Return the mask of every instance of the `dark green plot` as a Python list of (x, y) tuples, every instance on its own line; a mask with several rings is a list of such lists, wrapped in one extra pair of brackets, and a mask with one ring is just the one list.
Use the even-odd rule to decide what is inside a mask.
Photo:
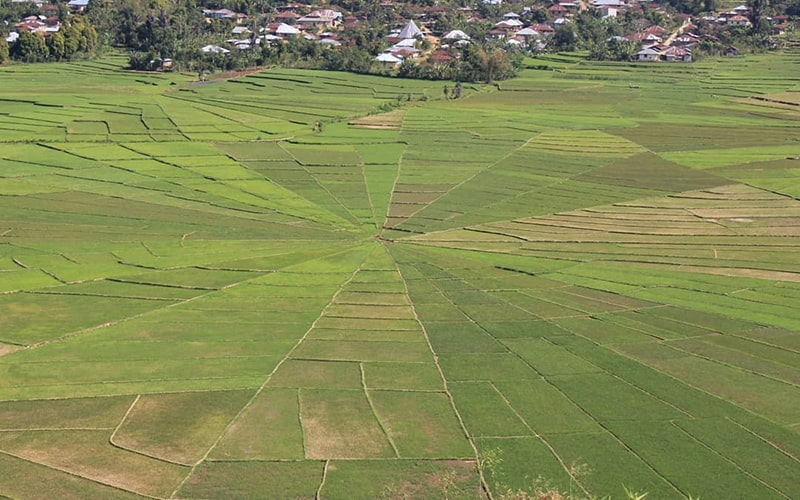
[(427, 457), (432, 458), (447, 458), (451, 459), (472, 458), (474, 454), (461, 427), (447, 395), (443, 393), (400, 391), (375, 391), (369, 393), (374, 405), (376, 414), (381, 421), (388, 435), (394, 443), (400, 457), (415, 458)]
[(631, 421), (627, 422), (616, 422), (609, 427), (611, 431), (654, 469), (660, 474), (666, 477), (686, 496), (690, 495), (711, 498), (783, 498), (779, 494), (754, 478), (743, 473), (736, 465), (681, 430), (678, 423), (646, 421)]
[(632, 385), (609, 375), (602, 373), (591, 373), (593, 374), (570, 375), (550, 377), (549, 380), (579, 406), (595, 418), (602, 422), (621, 420), (641, 421), (646, 420), (667, 420), (684, 416), (679, 410)]
[(494, 384), (506, 400), (534, 431), (540, 434), (547, 435), (562, 433), (587, 432), (596, 432), (600, 430), (598, 423), (556, 387), (552, 384), (544, 380), (532, 380), (530, 381), (501, 381)]
[(504, 321), (494, 322), (484, 321), (479, 324), (495, 337), (504, 339), (529, 338), (536, 338), (569, 335), (570, 332), (561, 328), (553, 322), (542, 320), (536, 321)]
[(590, 433), (565, 433), (547, 436), (547, 440), (567, 464), (578, 464), (584, 467), (583, 473), (580, 477), (581, 484), (594, 494), (602, 497), (607, 495), (613, 498), (627, 498), (626, 491), (636, 492), (640, 494), (646, 493), (648, 497), (663, 499), (676, 498), (683, 498), (678, 490), (671, 486), (669, 482), (649, 465), (608, 432), (594, 432)]
[(753, 434), (751, 430), (726, 419), (704, 419), (702, 420), (683, 420), (676, 422), (677, 426), (691, 435), (697, 440), (715, 451), (764, 483), (773, 487), (789, 498), (797, 498), (800, 488), (795, 478), (800, 467), (800, 461), (788, 455), (784, 451), (770, 443), (766, 442), (759, 436)]
[(505, 353), (462, 354), (443, 354), (438, 357), (446, 378), (450, 381), (485, 381), (518, 380), (531, 380), (539, 378), (536, 372), (520, 359), (512, 354)]
[(420, 391), (444, 391), (444, 385), (440, 374), (434, 363), (371, 362), (362, 363), (364, 374), (364, 383), (367, 389), (407, 390)]
[(552, 344), (541, 339), (504, 339), (504, 344), (513, 352), (521, 357), (535, 370), (544, 376), (589, 373), (595, 373), (603, 370), (561, 347)]
[(434, 352), (439, 353), (471, 353), (494, 352), (505, 352), (505, 347), (492, 337), (477, 324), (465, 321), (457, 322), (430, 321), (424, 324)]
[(515, 438), (477, 438), (476, 445), (483, 460), (487, 463), (486, 480), (493, 493), (500, 494), (510, 490), (514, 492), (522, 491), (531, 494), (538, 489), (564, 491), (570, 491), (573, 487), (577, 492), (577, 485), (571, 483), (569, 475), (558, 459), (542, 440), (534, 437), (517, 437)]
[(531, 431), (515, 413), (505, 400), (503, 395), (495, 389), (492, 384), (483, 382), (456, 382), (448, 385), (467, 430), (471, 436), (488, 436), (499, 437), (532, 435)]

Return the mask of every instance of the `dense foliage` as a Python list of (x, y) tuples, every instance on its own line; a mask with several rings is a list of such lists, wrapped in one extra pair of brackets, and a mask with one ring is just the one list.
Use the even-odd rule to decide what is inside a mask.
[[(129, 68), (139, 70), (158, 70), (164, 68), (195, 72), (240, 70), (248, 67), (271, 66), (341, 70), (359, 73), (390, 74), (411, 78), (475, 81), (503, 80), (517, 74), (523, 53), (585, 51), (592, 60), (632, 60), (642, 44), (623, 37), (655, 24), (673, 32), (683, 20), (674, 14), (692, 14), (696, 30), (705, 37), (694, 53), (716, 55), (733, 45), (743, 48), (764, 49), (779, 46), (774, 36), (772, 15), (800, 15), (800, 0), (773, 2), (766, 0), (747, 0), (750, 24), (742, 27), (719, 26), (702, 18), (723, 7), (715, 0), (667, 0), (657, 9), (643, 2), (640, 9), (627, 9), (616, 17), (603, 17), (599, 9), (589, 9), (574, 13), (568, 23), (555, 24), (544, 3), (535, 3), (527, 10), (515, 7), (525, 24), (549, 22), (555, 26), (554, 32), (544, 43), (528, 40), (512, 50), (504, 39), (490, 36), (495, 23), (507, 9), (503, 6), (480, 3), (468, 11), (456, 9), (461, 3), (420, 0), (398, 3), (387, 9), (379, 0), (330, 0), (329, 6), (359, 19), (357, 23), (336, 30), (339, 42), (333, 46), (299, 36), (282, 40), (265, 41), (260, 39), (265, 26), (278, 21), (279, 3), (267, 0), (92, 0), (85, 13), (74, 14), (62, 3), (56, 6), (61, 29), (55, 32), (22, 32), (15, 41), (0, 40), (0, 63), (12, 59), (27, 62), (59, 61), (92, 56), (101, 48), (109, 46), (125, 48), (130, 53)], [(426, 23), (437, 36), (455, 28), (470, 35), (473, 44), (458, 48), (449, 47), (444, 61), (431, 59), (428, 42), (422, 41), (423, 57), (406, 61), (395, 69), (374, 61), (376, 56), (389, 46), (386, 37), (399, 20), (420, 18), (420, 10), (434, 5), (436, 9), (424, 11)], [(0, 6), (1, 36), (13, 28), (12, 22), (40, 12), (32, 3), (16, 3)], [(225, 9), (245, 15), (237, 19), (204, 17), (203, 9)], [(234, 37), (250, 43), (242, 50), (225, 43)], [(219, 45), (230, 51), (202, 51), (201, 47)], [(243, 34), (231, 35), (235, 26), (248, 29)]]

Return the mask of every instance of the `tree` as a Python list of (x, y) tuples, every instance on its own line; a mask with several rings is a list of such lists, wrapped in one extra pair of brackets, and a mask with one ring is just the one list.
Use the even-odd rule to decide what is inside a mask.
[(577, 41), (575, 30), (571, 24), (562, 24), (557, 27), (552, 37), (551, 44), (556, 51), (572, 51), (576, 49)]
[(0, 35), (0, 65), (8, 61), (10, 56), (9, 45), (5, 37)]
[(62, 60), (65, 56), (65, 38), (63, 34), (59, 31), (50, 35), (46, 40), (50, 55), (51, 59), (58, 61)]
[(32, 33), (25, 30), (22, 30), (14, 46), (16, 58), (25, 62), (39, 62), (47, 60), (49, 53), (45, 40), (42, 34), (38, 33)]
[(488, 83), (492, 83), (496, 77), (507, 74), (511, 69), (511, 64), (506, 54), (506, 52), (500, 49), (495, 49), (491, 54), (484, 51), (479, 52), (480, 64), (483, 74), (484, 80)]
[(758, 45), (765, 45), (771, 32), (770, 24), (766, 11), (769, 7), (769, 0), (748, 0), (747, 4), (748, 4), (750, 15), (750, 19), (752, 26), (752, 34), (754, 38), (754, 42)]

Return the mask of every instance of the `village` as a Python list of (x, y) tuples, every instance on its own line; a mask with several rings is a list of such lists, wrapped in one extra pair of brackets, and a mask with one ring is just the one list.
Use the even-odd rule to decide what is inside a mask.
[[(256, 51), (281, 50), (279, 46), (300, 41), (316, 44), (322, 49), (339, 50), (354, 46), (371, 58), (371, 62), (361, 64), (362, 71), (365, 65), (385, 73), (406, 65), (440, 69), (459, 62), (466, 47), (473, 44), (509, 53), (533, 55), (563, 51), (588, 50), (590, 58), (650, 62), (692, 62), (701, 50), (710, 55), (739, 56), (741, 36), (753, 30), (753, 22), (766, 22), (770, 36), (778, 36), (793, 28), (790, 17), (782, 14), (755, 20), (750, 8), (743, 4), (729, 10), (694, 15), (678, 12), (668, 4), (642, 0), (583, 0), (552, 2), (511, 2), (500, 0), (481, 0), (473, 6), (462, 7), (442, 4), (423, 6), (390, 0), (377, 1), (364, 11), (347, 11), (334, 4), (316, 5), (294, 2), (277, 5), (268, 12), (238, 12), (225, 8), (204, 8), (196, 14), (198, 21), (188, 29), (202, 30), (203, 36), (193, 38), (207, 42), (192, 49), (222, 65), (225, 58), (247, 57)], [(95, 0), (70, 0), (65, 3), (47, 3), (42, 0), (11, 0), (18, 5), (26, 5), (39, 12), (7, 24), (3, 35), (13, 57), (29, 62), (62, 59), (59, 50), (65, 19), (81, 17)], [(179, 40), (166, 47), (140, 45), (147, 49), (145, 69), (172, 69)], [(421, 76), (430, 78), (447, 72), (430, 70)], [(31, 46), (39, 52), (31, 56)]]
[[(387, 48), (375, 56), (375, 60), (385, 66), (399, 66), (405, 61), (424, 61), (431, 64), (446, 64), (459, 57), (458, 49), (474, 41), (464, 29), (441, 30), (441, 18), (455, 12), (469, 25), (493, 22), (483, 41), (502, 42), (508, 49), (537, 54), (547, 52), (557, 28), (573, 24), (577, 13), (587, 11), (604, 20), (642, 16), (645, 8), (663, 15), (678, 26), (672, 31), (657, 24), (640, 25), (638, 30), (610, 38), (605, 41), (626, 44), (633, 48), (628, 55), (630, 59), (645, 62), (692, 62), (694, 49), (705, 40), (718, 41), (715, 37), (696, 33), (700, 24), (718, 29), (751, 27), (750, 10), (745, 4), (730, 10), (695, 18), (687, 14), (670, 14), (658, 4), (636, 0), (594, 0), (591, 4), (582, 0), (520, 7), (518, 11), (508, 10), (495, 19), (489, 19), (476, 7), (433, 6), (429, 7), (404, 6), (413, 17), (407, 19), (396, 13), (394, 1), (386, 0), (380, 6), (393, 12), (395, 24), (385, 39)], [(357, 13), (347, 15), (334, 9), (316, 9), (306, 4), (290, 3), (278, 7), (273, 20), (255, 34), (245, 26), (248, 16), (225, 9), (203, 11), (205, 17), (229, 19), (238, 25), (231, 30), (232, 38), (227, 40), (228, 48), (218, 45), (207, 45), (201, 49), (205, 52), (228, 53), (232, 50), (250, 50), (253, 44), (285, 42), (293, 37), (302, 37), (330, 47), (337, 47), (351, 43), (346, 34), (362, 22)], [(776, 16), (769, 19), (776, 35), (783, 34), (789, 26), (787, 16)], [(502, 0), (483, 0), (482, 4), (500, 8), (517, 8), (520, 2), (502, 4)], [(739, 55), (739, 48), (729, 44), (722, 49), (725, 56)]]

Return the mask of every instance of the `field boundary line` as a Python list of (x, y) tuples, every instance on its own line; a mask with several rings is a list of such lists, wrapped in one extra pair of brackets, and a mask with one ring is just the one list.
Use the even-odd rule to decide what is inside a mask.
[(382, 431), (386, 437), (394, 452), (396, 458), (400, 458), (399, 451), (394, 441), (388, 432), (383, 422), (383, 419), (380, 418), (366, 384), (364, 366), (363, 362), (359, 362), (360, 376), (362, 388), (372, 413)]
[(780, 427), (786, 427), (787, 424), (781, 423), (771, 419), (767, 416), (755, 412), (729, 399), (724, 399), (718, 395), (714, 394), (703, 388), (693, 384), (688, 381), (680, 379), (668, 372), (662, 370), (657, 367), (638, 360), (623, 352), (618, 351), (614, 351), (614, 353), (630, 360), (669, 378), (678, 383), (684, 385), (702, 393), (716, 400), (720, 400), (737, 408), (745, 413), (763, 418), (769, 422)]
[[(369, 185), (366, 174), (366, 165), (364, 162), (362, 156), (360, 167), (361, 174), (365, 189), (367, 200), (369, 204), (372, 221), (376, 231), (379, 229), (379, 225), (377, 219), (374, 206), (370, 192)], [(356, 150), (356, 154), (360, 157), (361, 156)]]
[(315, 493), (315, 500), (320, 500), (323, 488), (326, 482), (328, 470), (330, 459), (326, 459), (324, 463), (323, 468), (321, 481)]
[(63, 468), (35, 461), (19, 455), (2, 450), (0, 450), (0, 454), (12, 457), (35, 465), (44, 467), (55, 471), (60, 472), (79, 479), (88, 481), (118, 490), (133, 494), (145, 498), (158, 500), (160, 497), (153, 496), (136, 491), (127, 489), (101, 480), (85, 476), (79, 474)]
[[(656, 342), (676, 350), (698, 358), (742, 372), (759, 377), (762, 377), (772, 381), (800, 389), (800, 384), (793, 382), (777, 378), (768, 374), (759, 372), (740, 366), (704, 355), (699, 354), (671, 344), (672, 341), (677, 342), (683, 339), (672, 339), (669, 341)], [(749, 354), (753, 357), (760, 360), (783, 366), (792, 367), (776, 361), (772, 361), (755, 355)], [(735, 349), (728, 349), (738, 352), (742, 352)], [(723, 346), (713, 346), (717, 347), (726, 348)]]
[[(313, 180), (316, 185), (328, 194), (352, 219), (350, 222), (358, 226), (362, 224), (361, 220), (330, 191), (327, 186), (320, 182), (318, 178), (290, 151), (285, 148), (281, 143), (285, 141), (278, 141), (277, 144), (279, 148), (289, 155), (306, 174)], [(295, 189), (290, 189), (281, 183), (269, 178), (265, 175), (263, 176), (271, 182), (291, 192), (334, 216), (341, 217), (325, 208), (318, 203), (313, 201), (305, 196), (301, 196)], [(361, 166), (363, 177), (363, 162)], [(366, 181), (365, 186), (366, 189)]]
[(132, 453), (162, 462), (189, 468), (190, 465), (185, 463), (179, 462), (145, 452), (116, 443), (114, 439), (117, 433), (124, 424), (136, 404), (140, 400), (141, 396), (139, 393), (129, 407), (117, 426), (113, 431), (109, 439), (109, 444), (118, 449)]
[[(532, 141), (542, 133), (537, 132), (518, 146), (512, 149), (502, 156), (493, 161), (470, 176), (452, 186), (442, 193), (436, 198), (425, 204), (422, 207), (405, 217), (403, 222), (398, 225), (402, 225), (426, 209), (434, 205), (455, 190), (472, 181), (479, 175), (493, 168), (503, 161), (524, 148)], [(426, 232), (425, 234), (430, 234)], [(399, 178), (399, 170), (398, 175)]]
[[(404, 156), (408, 148), (408, 142), (399, 142), (405, 145), (404, 146), (400, 154), (396, 163), (397, 168), (394, 180), (393, 181), (385, 214), (383, 214), (383, 220), (380, 225), (380, 235), (387, 229), (386, 223), (392, 208), (394, 201), (394, 196), (396, 192), (396, 188), (401, 175), (402, 167)], [(407, 113), (403, 112), (401, 118), (400, 129), (399, 134), (402, 135)], [(391, 226), (389, 229), (393, 229)]]
[(738, 464), (698, 438), (682, 427), (675, 421), (670, 421), (670, 425), (675, 428), (688, 437), (694, 442), (698, 444), (731, 465), (741, 473), (755, 481), (768, 489), (789, 500), (791, 500), (791, 498), (780, 490), (764, 481), (749, 471), (744, 469)]
[[(449, 303), (463, 314), (470, 322), (478, 327), (488, 336), (504, 348), (506, 352), (519, 360), (535, 373), (540, 376), (550, 385), (552, 385), (543, 375), (525, 360), (484, 328), (469, 314), (459, 305), (452, 300), (445, 291), (440, 288), (435, 283), (431, 283)], [(526, 420), (521, 419), (522, 423), (532, 432), (532, 437), (537, 438), (548, 448), (567, 474), (581, 490), (584, 494), (589, 495), (589, 493), (574, 474), (572, 468), (568, 466), (555, 450), (550, 443), (545, 440), (544, 437), (534, 431), (528, 424)], [(508, 401), (505, 397), (496, 387), (493, 381), (489, 381), (492, 386), (515, 414), (519, 417), (519, 414), (514, 407), (510, 405)], [(524, 310), (506, 301), (502, 301), (507, 304), (518, 309)], [(446, 270), (436, 266), (444, 272), (451, 276)], [(435, 281), (426, 277), (427, 282)], [(479, 289), (483, 293), (487, 293)]]
[[(464, 314), (468, 320), (505, 348), (506, 352), (520, 361), (538, 375), (552, 388), (594, 422), (644, 465), (649, 470), (672, 487), (676, 492), (686, 496), (677, 486), (661, 474), (649, 463), (595, 417), (573, 399), (556, 386), (527, 361), (488, 331), (477, 322), (460, 306), (454, 303), (450, 297), (434, 283), (431, 283), (447, 301)], [(555, 451), (553, 447), (539, 434), (535, 434), (551, 451), (567, 473), (584, 493), (588, 495), (588, 493), (563, 460)], [(443, 268), (435, 266), (448, 275), (454, 276)], [(517, 307), (507, 301), (503, 300), (506, 304)], [(432, 280), (426, 277), (427, 282), (436, 282)], [(528, 423), (523, 418), (523, 423)], [(483, 290), (477, 289), (485, 293)], [(549, 323), (553, 323), (545, 319)]]
[[(276, 365), (253, 395), (229, 422), (212, 444), (199, 460), (192, 465), (190, 471), (169, 496), (174, 499), (180, 489), (193, 474), (198, 466), (205, 461), (233, 425), (254, 403), (258, 397), (265, 389), (271, 378), (284, 363), (289, 359), (291, 355), (304, 341), (329, 308), (334, 304), (336, 298), (355, 277), (358, 272), (362, 269), (366, 262), (366, 256), (361, 264), (357, 267), (345, 281), (341, 283), (336, 291), (322, 310), (303, 335)], [(333, 254), (345, 253), (351, 249), (347, 248)]]
[(113, 430), (113, 427), (100, 427), (96, 428), (86, 427), (64, 427), (60, 428), (56, 427), (47, 427), (43, 428), (8, 428), (0, 429), (0, 433), (9, 432), (36, 432), (59, 431), (100, 431)]
[(757, 438), (793, 460), (800, 463), (800, 458), (796, 457), (792, 453), (785, 450), (771, 441), (764, 437), (759, 434), (745, 425), (737, 421), (730, 417), (725, 416), (725, 418), (736, 425)]
[[(481, 488), (489, 500), (493, 500), (494, 496), (486, 480), (483, 468), (477, 465), (481, 462), (480, 454), (476, 445), (472, 437), (465, 426), (463, 418), (455, 405), (455, 401), (449, 389), (448, 383), (440, 364), (438, 355), (431, 344), (429, 335), (425, 326), (421, 320), (413, 303), (410, 298), (409, 293), (408, 284), (400, 268), (395, 262), (395, 267), (403, 283), (405, 294), (410, 303), (413, 314), (423, 333), (428, 347), (433, 357), (433, 361), (440, 376), (444, 388), (444, 392), (447, 396), (451, 407), (456, 417), (462, 432), (473, 451), (479, 478)], [(389, 252), (385, 245), (383, 245), (384, 251)]]
[(178, 301), (172, 301), (167, 305), (162, 306), (129, 316), (110, 321), (75, 331), (66, 333), (58, 337), (38, 342), (26, 346), (21, 350), (31, 350), (46, 346), (55, 343), (62, 342), (70, 338), (94, 331), (141, 318), (159, 311), (165, 310), (180, 305), (186, 304), (198, 299), (203, 298), (214, 293), (223, 291), (259, 277), (259, 275), (254, 277), (249, 277), (243, 280), (225, 285), (216, 289), (210, 290), (208, 292), (184, 299), (178, 299)]

